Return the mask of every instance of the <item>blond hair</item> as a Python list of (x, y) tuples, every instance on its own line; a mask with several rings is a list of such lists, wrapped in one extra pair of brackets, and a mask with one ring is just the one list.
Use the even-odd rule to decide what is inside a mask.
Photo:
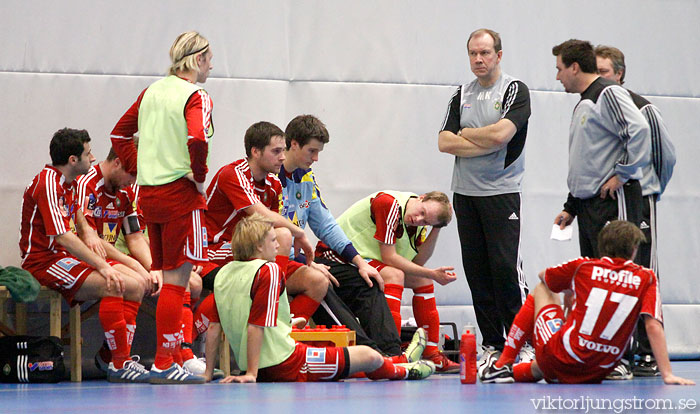
[(242, 261), (249, 260), (254, 257), (257, 252), (257, 248), (262, 244), (267, 234), (273, 227), (274, 222), (257, 213), (250, 216), (245, 217), (238, 222), (234, 230), (231, 241), (233, 255), (235, 260)]
[(175, 75), (179, 72), (187, 72), (192, 71), (199, 72), (199, 66), (197, 60), (197, 56), (209, 50), (209, 42), (197, 32), (193, 31), (189, 31), (183, 33), (178, 36), (172, 45), (169, 52), (172, 63), (168, 71), (168, 75)]

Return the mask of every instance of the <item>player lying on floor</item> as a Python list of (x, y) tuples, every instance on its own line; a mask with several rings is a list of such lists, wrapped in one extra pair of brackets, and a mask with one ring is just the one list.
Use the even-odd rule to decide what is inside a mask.
[(210, 323), (206, 347), (207, 359), (207, 370), (204, 377), (210, 380), (217, 354), (220, 332), (222, 328), (229, 340), (239, 367), (247, 373), (242, 375), (226, 377), (222, 382), (291, 381), (331, 381), (341, 379), (362, 371), (371, 379), (423, 379), (435, 372), (435, 366), (429, 361), (420, 361), (404, 364), (395, 364), (367, 346), (333, 347), (314, 348), (294, 341), (290, 336), (291, 328), (290, 308), (285, 289), (285, 279), (280, 266), (274, 262), (279, 246), (272, 222), (259, 215), (255, 214), (241, 220), (237, 225), (232, 239), (233, 253), (236, 260), (224, 266), (217, 275), (214, 286), (219, 323)]
[[(541, 281), (529, 296), (514, 320), (502, 354), (498, 360), (491, 358), (479, 371), (479, 379), (485, 383), (534, 382), (544, 378), (549, 382), (570, 383), (600, 383), (615, 366), (623, 354), (639, 317), (644, 319), (651, 346), (664, 382), (670, 384), (693, 385), (693, 381), (672, 375), (662, 322), (660, 297), (656, 277), (653, 271), (632, 262), (645, 235), (636, 226), (628, 221), (612, 221), (598, 234), (598, 248), (601, 255), (600, 260), (582, 257), (540, 272)], [(533, 333), (536, 358), (531, 362), (512, 365), (521, 346)], [(558, 298), (561, 292), (565, 293), (567, 318)]]

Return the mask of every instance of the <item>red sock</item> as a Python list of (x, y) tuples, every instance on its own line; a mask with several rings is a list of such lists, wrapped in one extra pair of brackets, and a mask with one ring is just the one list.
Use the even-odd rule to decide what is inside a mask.
[(399, 363), (408, 363), (405, 352), (401, 354), (388, 357), (394, 364)]
[(216, 306), (213, 293), (204, 298), (197, 308), (194, 314), (194, 327), (196, 330), (198, 336), (202, 334), (207, 331), (210, 321), (212, 321), (212, 315), (216, 313)]
[(136, 320), (140, 304), (139, 302), (136, 302), (124, 300), (124, 316), (126, 324), (127, 332), (127, 340), (129, 352), (128, 351), (129, 356), (132, 345), (136, 327)]
[(385, 357), (383, 364), (379, 368), (374, 371), (365, 374), (367, 377), (373, 380), (380, 380), (385, 379), (396, 380), (405, 379), (407, 375), (407, 371), (406, 368), (396, 365), (392, 362), (390, 358)]
[(413, 312), (418, 326), (425, 328), (427, 335), (427, 345), (422, 355), (433, 355), (440, 351), (437, 347), (440, 335), (439, 315), (436, 306), (433, 284), (428, 285), (413, 289), (414, 295), (412, 301)]
[(508, 364), (512, 364), (515, 360), (522, 346), (531, 336), (534, 326), (534, 296), (530, 293), (526, 299), (520, 310), (515, 316), (504, 345), (504, 349), (499, 359), (495, 364), (496, 367), (501, 367)]
[(532, 373), (532, 362), (526, 362), (517, 364), (513, 368), (513, 374), (515, 382), (535, 382), (540, 381)]
[(158, 300), (156, 312), (157, 349), (154, 364), (157, 369), (166, 369), (170, 367), (174, 361), (173, 354), (181, 340), (180, 336), (181, 328), (182, 307), (184, 298), (185, 288), (180, 286), (169, 284), (164, 284)]
[(191, 304), (191, 296), (190, 292), (185, 292), (182, 313), (182, 330), (183, 334), (182, 339), (183, 345), (180, 349), (180, 354), (183, 361), (186, 361), (195, 357), (191, 349), (193, 338), (193, 316)]
[(301, 317), (308, 321), (315, 312), (318, 307), (320, 303), (311, 298), (304, 294), (297, 294), (294, 298), (290, 303), (290, 312), (296, 317)]
[(404, 288), (402, 285), (394, 284), (385, 284), (384, 289), (384, 294), (387, 301), (388, 306), (393, 317), (397, 330), (400, 336), (401, 328), (401, 300)]
[(113, 297), (109, 296), (102, 298), (99, 309), (99, 318), (109, 347), (112, 354), (112, 361), (115, 368), (120, 369), (123, 367), (123, 363), (128, 359), (129, 355), (128, 350), (126, 322), (124, 318), (124, 310), (123, 299), (120, 297)]

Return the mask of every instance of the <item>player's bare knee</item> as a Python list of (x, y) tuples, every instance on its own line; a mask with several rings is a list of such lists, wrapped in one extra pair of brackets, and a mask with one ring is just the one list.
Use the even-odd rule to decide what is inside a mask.
[(202, 279), (197, 273), (191, 272), (190, 276), (189, 285), (190, 293), (192, 298), (199, 298), (203, 287), (202, 283)]
[(292, 233), (286, 228), (283, 227), (279, 228), (275, 228), (276, 235), (279, 246), (278, 253), (285, 255), (289, 254), (292, 246), (293, 240)]
[(125, 283), (125, 289), (123, 295), (124, 299), (130, 301), (137, 302), (141, 302), (146, 290), (145, 286), (143, 282), (129, 277), (123, 276), (123, 279)]
[(327, 278), (324, 274), (319, 271), (314, 269), (308, 268), (305, 276), (305, 280), (304, 285), (307, 291), (307, 295), (313, 298), (318, 300), (322, 299), (326, 295), (328, 288), (329, 283)]
[(348, 349), (351, 361), (351, 365), (350, 367), (352, 372), (371, 372), (379, 368), (383, 363), (383, 358), (376, 350), (364, 345), (360, 345), (358, 346), (353, 346)]
[(399, 285), (404, 286), (405, 282), (405, 276), (404, 272), (396, 268), (387, 266), (380, 271), (380, 274), (384, 280), (385, 284), (395, 284)]
[(544, 283), (540, 282), (535, 287), (532, 293), (535, 299), (536, 303), (545, 304), (561, 304), (560, 299), (558, 294), (553, 292), (547, 288)]

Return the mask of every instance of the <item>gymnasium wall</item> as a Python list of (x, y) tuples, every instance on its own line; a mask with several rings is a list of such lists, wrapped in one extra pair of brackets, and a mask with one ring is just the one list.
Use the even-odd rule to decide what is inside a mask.
[[(660, 278), (670, 349), (674, 356), (700, 357), (700, 333), (694, 328), (700, 316), (700, 286), (697, 279), (700, 217), (696, 209), (700, 196), (696, 179), (700, 174), (700, 147), (694, 141), (700, 126), (700, 78), (693, 75), (698, 53), (700, 2), (679, 0), (568, 1), (484, 2), (457, 0), (431, 1), (250, 1), (168, 2), (67, 0), (62, 2), (4, 0), (0, 5), (0, 88), (4, 96), (0, 103), (0, 169), (0, 265), (19, 265), (18, 236), (20, 204), (24, 188), (48, 160), (48, 143), (53, 132), (62, 127), (87, 128), (93, 139), (93, 151), (99, 161), (107, 155), (110, 129), (146, 86), (163, 75), (169, 64), (168, 49), (179, 32), (194, 29), (205, 35), (212, 44), (214, 71), (205, 86), (214, 101), (215, 136), (211, 143), (210, 178), (219, 167), (244, 155), (242, 140), (245, 129), (254, 122), (267, 119), (283, 128), (296, 114), (313, 113), (327, 124), (332, 139), (314, 167), (325, 199), (336, 216), (357, 199), (379, 189), (449, 192), (453, 158), (437, 151), (437, 135), (455, 85), (472, 80), (465, 47), (469, 32), (484, 26), (502, 33), (503, 42), (502, 70), (524, 81), (531, 90), (532, 112), (526, 149), (526, 172), (524, 181), (522, 250), (528, 282), (534, 287), (539, 269), (578, 256), (577, 242), (556, 242), (549, 239), (552, 221), (566, 199), (567, 144), (570, 116), (578, 97), (565, 93), (556, 78), (551, 46), (573, 37), (616, 46), (626, 53), (628, 69), (626, 86), (647, 97), (660, 108), (676, 146), (678, 161), (672, 181), (658, 207)], [(430, 266), (455, 265), (460, 278), (451, 285), (436, 288), (442, 319), (462, 324), (474, 320), (469, 290), (463, 275), (455, 224), (444, 230)]]

